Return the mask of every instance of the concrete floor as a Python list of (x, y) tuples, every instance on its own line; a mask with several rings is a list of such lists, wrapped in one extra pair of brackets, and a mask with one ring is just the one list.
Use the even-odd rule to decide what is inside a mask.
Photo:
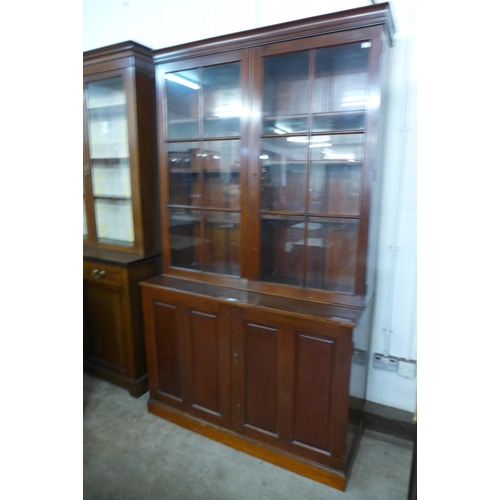
[(148, 413), (147, 408), (148, 393), (137, 399), (131, 397), (127, 391), (90, 375), (84, 373), (83, 460), (83, 500), (248, 500), (263, 499), (306, 500), (407, 500), (413, 446), (411, 442), (368, 430), (364, 434), (346, 491), (342, 492), (279, 468), (199, 435)]

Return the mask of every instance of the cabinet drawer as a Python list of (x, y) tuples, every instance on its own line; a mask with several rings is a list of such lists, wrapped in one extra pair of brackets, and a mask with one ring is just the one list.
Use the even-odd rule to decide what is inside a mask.
[(84, 280), (88, 280), (94, 282), (99, 282), (104, 284), (121, 285), (124, 281), (126, 274), (126, 269), (120, 267), (94, 262), (87, 262), (83, 261), (83, 276)]

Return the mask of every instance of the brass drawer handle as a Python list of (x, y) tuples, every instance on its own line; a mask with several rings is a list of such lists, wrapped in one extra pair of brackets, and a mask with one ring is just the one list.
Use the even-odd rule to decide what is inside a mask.
[(91, 271), (91, 276), (96, 279), (98, 279), (104, 276), (105, 274), (105, 270), (99, 270), (96, 268)]

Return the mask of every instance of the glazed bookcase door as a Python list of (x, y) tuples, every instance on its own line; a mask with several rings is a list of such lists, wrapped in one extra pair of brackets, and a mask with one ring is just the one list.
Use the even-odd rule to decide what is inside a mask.
[(231, 53), (219, 58), (203, 58), (183, 64), (163, 64), (157, 72), (157, 84), (165, 101), (163, 124), (162, 150), (163, 172), (167, 173), (162, 180), (163, 196), (166, 213), (164, 229), (168, 235), (164, 254), (167, 266), (176, 269), (236, 277), (240, 277), (242, 272), (243, 249), (241, 245), (245, 214), (243, 188), (245, 184), (245, 135), (246, 123), (243, 79), (244, 65), (240, 53)]
[(84, 139), (84, 241), (99, 247), (128, 251), (134, 251), (136, 246), (133, 199), (131, 173), (133, 168), (129, 145), (129, 109), (126, 72), (111, 72), (97, 77), (87, 77), (84, 81), (84, 113), (85, 118)]
[(258, 218), (255, 237), (258, 241), (258, 279), (262, 282), (350, 295), (364, 293), (365, 276), (360, 257), (366, 254), (367, 218), (367, 164), (373, 159), (365, 152), (370, 116), (367, 103), (374, 86), (370, 72), (372, 42), (353, 32), (350, 43), (341, 42), (339, 35), (324, 36), (301, 44), (282, 43), (263, 48), (255, 64), (260, 70), (262, 107), (257, 170), (260, 183), (253, 192), (257, 198)]

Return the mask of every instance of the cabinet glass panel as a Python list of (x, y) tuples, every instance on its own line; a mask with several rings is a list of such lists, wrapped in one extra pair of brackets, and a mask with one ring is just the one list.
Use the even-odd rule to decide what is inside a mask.
[[(167, 98), (167, 140), (184, 140), (205, 137), (228, 137), (240, 135), (240, 118), (242, 114), (242, 102), (240, 76), (241, 72), (240, 62), (231, 63), (170, 73), (165, 74)], [(203, 124), (203, 133), (199, 128)]]
[(303, 133), (307, 131), (308, 122), (307, 118), (308, 108), (309, 68), (309, 51), (268, 57), (264, 61), (264, 89), (263, 112), (263, 134)]
[(360, 134), (347, 134), (343, 135), (319, 136), (312, 137), (323, 141), (310, 144), (311, 164), (309, 183), (309, 212), (343, 216), (350, 215), (360, 215), (360, 195), (363, 152), (363, 142), (364, 136)]
[(169, 140), (195, 138), (200, 137), (199, 123), (200, 78), (198, 69), (165, 74), (167, 98), (167, 132)]
[(203, 143), (202, 156), (202, 161), (204, 177), (203, 202), (204, 207), (233, 209), (238, 210), (240, 206), (240, 140), (227, 140), (225, 141), (212, 141)]
[(204, 105), (203, 124), (203, 137), (211, 137), (240, 136), (240, 117), (242, 113), (241, 84), (240, 86), (240, 62), (226, 64), (208, 67), (203, 69), (203, 101)]
[(94, 201), (95, 205), (96, 225), (98, 239), (103, 242), (114, 244), (133, 244), (134, 238), (131, 201), (120, 199), (96, 198)]
[(262, 210), (292, 211), (304, 213), (305, 209), (306, 164), (308, 139), (304, 135), (285, 138), (266, 138), (262, 139), (260, 158), (261, 165), (260, 204)]
[(183, 142), (170, 144), (168, 155), (169, 175), (169, 204), (174, 205), (193, 206), (197, 207), (201, 206), (202, 200), (201, 182), (202, 178), (201, 161), (201, 149), (198, 142)]
[(213, 208), (219, 208), (239, 210), (240, 206), (240, 140), (233, 140), (173, 143), (169, 144), (169, 204)]
[(312, 110), (313, 116), (312, 132), (318, 132), (338, 130), (360, 130), (364, 128), (364, 114), (366, 99), (367, 83), (368, 47), (371, 45), (367, 42), (320, 49), (315, 51), (315, 68)]
[(90, 159), (91, 163), (92, 192), (94, 200), (97, 238), (101, 242), (130, 246), (134, 244), (134, 234), (131, 193), (126, 99), (122, 77), (116, 77), (108, 79), (87, 83), (86, 88)]
[(84, 240), (87, 239), (87, 238), (88, 231), (87, 226), (86, 209), (85, 198), (83, 201), (83, 238)]
[(205, 254), (206, 271), (215, 273), (239, 276), (240, 272), (239, 254), (240, 252), (240, 217), (238, 213), (216, 212), (207, 212), (205, 215), (205, 242), (204, 246)]
[(295, 245), (300, 246), (306, 245), (307, 261), (307, 287), (312, 288), (350, 293), (354, 293), (359, 221), (348, 219), (328, 219), (310, 218), (307, 225), (307, 238), (296, 242)]
[[(189, 70), (165, 74), (167, 98), (167, 138), (169, 181), (169, 197), (168, 204), (171, 238), (171, 262), (173, 266), (199, 270), (207, 272), (240, 276), (240, 237), (241, 181), (241, 120), (244, 113), (242, 107), (241, 62), (232, 62), (218, 65), (204, 66)], [(196, 207), (197, 211), (187, 210), (180, 207)], [(179, 254), (180, 247), (186, 254)]]
[(113, 158), (128, 158), (128, 136), (125, 94), (121, 77), (87, 83), (87, 107), (89, 122), (90, 155), (92, 159)]
[(93, 161), (92, 174), (93, 193), (95, 197), (118, 197), (131, 198), (130, 170), (127, 158), (116, 159), (97, 159)]
[(171, 260), (172, 266), (181, 267), (190, 269), (201, 270), (202, 256), (202, 247), (200, 215), (199, 211), (182, 210), (170, 209), (170, 215), (169, 219), (170, 227), (170, 242)]
[[(354, 292), (359, 221), (350, 219), (331, 219), (307, 217), (291, 217), (266, 215), (261, 217), (261, 274), (260, 279), (264, 281), (346, 293)], [(306, 269), (306, 283), (303, 282), (303, 269)]]
[(299, 228), (304, 225), (305, 217), (290, 217), (265, 215), (261, 217), (261, 232), (260, 239), (261, 243), (260, 254), (260, 279), (263, 281), (298, 286), (302, 286), (302, 264), (303, 256), (299, 248), (294, 243), (304, 237), (304, 231)]

